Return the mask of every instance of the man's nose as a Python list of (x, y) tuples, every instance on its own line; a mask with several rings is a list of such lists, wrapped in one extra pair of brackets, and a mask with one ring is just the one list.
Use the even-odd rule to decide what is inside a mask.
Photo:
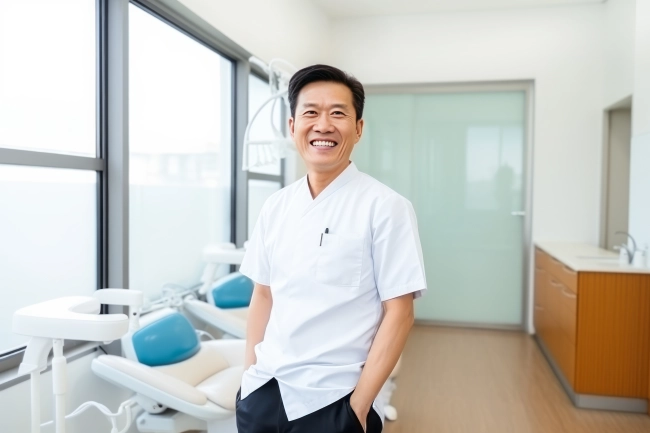
[(326, 132), (333, 132), (334, 128), (329, 115), (325, 114), (321, 114), (318, 118), (317, 122), (315, 123), (313, 128), (315, 132), (325, 133)]

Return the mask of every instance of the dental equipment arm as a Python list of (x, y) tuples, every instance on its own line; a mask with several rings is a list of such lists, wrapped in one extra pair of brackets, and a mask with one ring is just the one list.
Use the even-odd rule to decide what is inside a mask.
[[(262, 166), (279, 160), (287, 156), (289, 149), (296, 149), (290, 136), (283, 132), (275, 125), (276, 113), (277, 102), (287, 100), (289, 82), (292, 76), (298, 69), (283, 59), (273, 59), (267, 64), (254, 56), (248, 60), (253, 64), (258, 66), (269, 75), (269, 84), (271, 95), (256, 111), (248, 122), (244, 135), (242, 169), (246, 171), (253, 167)], [(270, 121), (272, 136), (261, 140), (250, 140), (250, 131), (258, 116), (269, 103), (272, 103), (270, 114)], [(251, 161), (249, 149), (251, 145), (258, 147), (255, 161)]]
[(263, 340), (265, 331), (269, 320), (273, 302), (270, 287), (256, 283), (250, 305), (247, 324), (246, 341), (246, 347), (244, 368), (244, 372), (252, 365), (256, 363), (255, 346)]
[(350, 399), (350, 404), (365, 429), (365, 420), (372, 404), (397, 363), (406, 343), (410, 330), (414, 322), (413, 301), (413, 294), (407, 294), (384, 302), (385, 314), (375, 337), (358, 383)]

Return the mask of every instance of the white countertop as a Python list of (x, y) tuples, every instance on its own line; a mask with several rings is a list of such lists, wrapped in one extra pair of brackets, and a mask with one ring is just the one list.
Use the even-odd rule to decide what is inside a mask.
[(536, 241), (534, 245), (563, 263), (575, 271), (582, 272), (636, 273), (639, 274), (650, 274), (650, 267), (640, 268), (625, 264), (620, 264), (618, 260), (618, 255), (616, 252), (608, 251), (599, 247), (587, 244), (574, 243), (552, 242)]

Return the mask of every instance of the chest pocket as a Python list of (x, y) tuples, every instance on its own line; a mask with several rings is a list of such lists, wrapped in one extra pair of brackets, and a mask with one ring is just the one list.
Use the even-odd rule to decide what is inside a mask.
[(344, 234), (325, 234), (323, 238), (322, 246), (320, 246), (316, 265), (316, 280), (324, 284), (336, 286), (359, 286), (360, 284), (364, 242), (364, 237)]

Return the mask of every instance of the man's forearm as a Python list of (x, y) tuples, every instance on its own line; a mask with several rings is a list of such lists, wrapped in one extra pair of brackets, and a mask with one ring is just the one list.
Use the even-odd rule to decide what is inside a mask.
[(245, 370), (256, 363), (255, 346), (263, 340), (267, 324), (268, 324), (272, 306), (272, 300), (270, 287), (262, 285), (256, 283), (249, 308), (247, 323), (245, 363)]
[(376, 335), (358, 383), (353, 395), (355, 408), (367, 412), (394, 368), (404, 348), (408, 335), (413, 323), (412, 295), (408, 294), (406, 298), (399, 301), (398, 308), (388, 308)]

